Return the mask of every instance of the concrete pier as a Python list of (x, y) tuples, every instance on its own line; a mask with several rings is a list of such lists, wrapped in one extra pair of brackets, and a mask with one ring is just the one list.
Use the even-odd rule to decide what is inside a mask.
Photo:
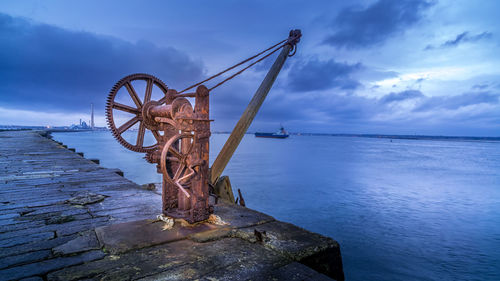
[(340, 280), (344, 280), (339, 244), (332, 239), (274, 219), (270, 216), (240, 206), (220, 203), (215, 207), (215, 212), (225, 224), (203, 223), (188, 225), (179, 221), (169, 230), (164, 222), (156, 219), (161, 210), (161, 197), (119, 175), (116, 170), (100, 167), (94, 159), (90, 160), (37, 132), (25, 131), (0, 132), (0, 280), (74, 280), (81, 279), (102, 280)]

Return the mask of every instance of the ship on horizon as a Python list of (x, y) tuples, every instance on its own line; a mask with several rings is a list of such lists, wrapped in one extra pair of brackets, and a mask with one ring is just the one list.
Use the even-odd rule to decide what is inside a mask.
[(289, 135), (285, 130), (283, 126), (281, 126), (279, 131), (278, 131), (274, 133), (269, 133), (257, 132), (255, 133), (255, 137), (268, 138), (279, 138), (281, 139), (289, 137)]

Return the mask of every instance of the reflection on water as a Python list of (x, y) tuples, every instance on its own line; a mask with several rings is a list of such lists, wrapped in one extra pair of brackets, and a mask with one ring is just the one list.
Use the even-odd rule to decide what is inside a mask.
[[(339, 137), (292, 136), (288, 139), (260, 139), (247, 134), (223, 174), (229, 175), (234, 188), (241, 188), (248, 207), (270, 214), (283, 221), (287, 221), (334, 238), (340, 243), (347, 280), (500, 280), (500, 143), (399, 140)], [(85, 153), (87, 158), (100, 158), (102, 166), (123, 169), (126, 177), (139, 183), (160, 182), (155, 166), (142, 159), (143, 154), (129, 151), (118, 144), (108, 132), (82, 132), (78, 133), (54, 133), (54, 138)], [(211, 162), (214, 158), (229, 135), (212, 135), (211, 140)], [(133, 139), (133, 134), (125, 137)]]

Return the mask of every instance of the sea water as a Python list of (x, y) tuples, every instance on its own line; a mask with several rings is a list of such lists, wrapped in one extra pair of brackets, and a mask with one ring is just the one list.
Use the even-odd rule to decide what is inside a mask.
[[(241, 188), (247, 207), (272, 215), (276, 218), (334, 238), (340, 243), (346, 280), (500, 280), (500, 142), (477, 141), (473, 142), (457, 141), (382, 139), (357, 137), (291, 136), (287, 139), (267, 139), (246, 135), (223, 174), (230, 177), (234, 192)], [(142, 158), (145, 154), (127, 151), (106, 131), (54, 133), (53, 138), (84, 153), (87, 158), (99, 158), (103, 167), (123, 169), (126, 177), (140, 184), (161, 181), (154, 165), (148, 163)], [(210, 157), (211, 163), (229, 135), (215, 134), (211, 138)], [(134, 134), (126, 132), (125, 138), (132, 141)]]

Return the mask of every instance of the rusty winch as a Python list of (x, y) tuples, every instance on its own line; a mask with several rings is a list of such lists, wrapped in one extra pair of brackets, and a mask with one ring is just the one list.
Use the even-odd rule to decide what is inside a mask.
[[(162, 191), (163, 214), (170, 217), (184, 219), (191, 223), (206, 220), (213, 211), (214, 200), (210, 200), (212, 194), (217, 197), (219, 190), (214, 190), (214, 186), (221, 186), (221, 174), (252, 121), (275, 80), (287, 57), (295, 53), (297, 43), (301, 36), (300, 30), (292, 30), (288, 38), (269, 48), (199, 83), (193, 85), (179, 92), (169, 88), (159, 79), (149, 74), (135, 74), (127, 76), (117, 82), (110, 92), (106, 107), (106, 114), (108, 125), (114, 137), (126, 148), (136, 152), (146, 153), (145, 157), (148, 162), (157, 164), (157, 171), (163, 175)], [(209, 95), (212, 90), (280, 49), (282, 51), (266, 76), (211, 168), (209, 168), (209, 140), (210, 136)], [(262, 55), (262, 57), (209, 89), (202, 84)], [(117, 127), (115, 115), (117, 111), (131, 114), (132, 118)], [(117, 96), (119, 92), (128, 94), (133, 102), (131, 106), (120, 102)], [(137, 81), (146, 81), (145, 92), (138, 93), (133, 85)], [(154, 136), (155, 144), (144, 145), (146, 129)], [(122, 134), (137, 127), (137, 134), (132, 141)], [(153, 88), (159, 88), (163, 96), (157, 100), (152, 99)], [(189, 93), (187, 91), (196, 87), (196, 91)], [(189, 99), (194, 97), (194, 107)]]

